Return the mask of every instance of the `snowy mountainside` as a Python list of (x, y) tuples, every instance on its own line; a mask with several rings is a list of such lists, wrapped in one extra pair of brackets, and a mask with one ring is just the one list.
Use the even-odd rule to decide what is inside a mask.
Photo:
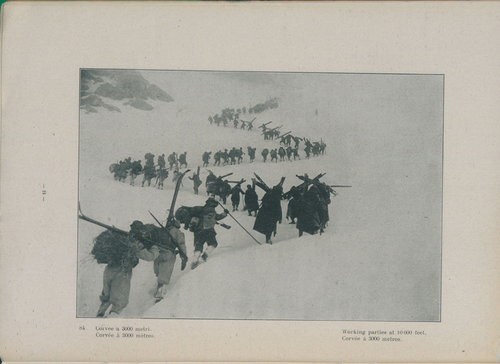
[[(255, 104), (275, 95), (264, 91), (255, 96), (224, 87), (222, 95), (208, 92), (197, 98), (185, 96), (198, 79), (192, 74), (193, 82), (178, 82), (175, 89), (160, 80), (154, 82), (173, 96), (174, 102), (147, 101), (155, 108), (149, 112), (120, 104), (121, 114), (101, 108), (96, 114), (81, 111), (80, 134), (79, 195), (83, 212), (90, 217), (125, 230), (135, 219), (154, 224), (150, 211), (163, 222), (167, 217), (174, 185), (170, 174), (163, 190), (151, 187), (141, 187), (142, 176), (137, 177), (135, 186), (115, 181), (108, 166), (128, 157), (143, 161), (148, 151), (156, 155), (187, 152), (188, 168), (192, 169), (184, 179), (176, 205), (203, 205), (207, 197), (203, 185), (198, 196), (193, 194), (192, 182), (188, 178), (202, 163), (202, 152), (244, 147), (257, 147), (256, 162), (250, 163), (246, 154), (241, 165), (214, 167), (212, 157), (209, 168), (200, 168), (203, 183), (210, 169), (217, 175), (234, 173), (227, 179), (251, 181), (254, 171), (272, 186), (285, 176), (284, 191), (301, 182), (295, 175), (327, 173), (321, 180), (329, 184), (353, 185), (351, 188), (339, 188), (330, 206), (330, 223), (323, 235), (297, 237), (297, 230), (285, 218), (287, 203), (282, 201), (283, 219), (272, 246), (258, 245), (230, 216), (223, 220), (231, 229), (216, 228), (219, 245), (207, 261), (194, 270), (180, 271), (180, 260), (176, 264), (165, 300), (155, 305), (152, 293), (156, 285), (152, 263), (142, 261), (134, 270), (129, 305), (122, 313), (122, 317), (179, 318), (188, 317), (199, 318), (355, 320), (435, 320), (439, 313), (440, 255), (435, 252), (440, 246), (440, 154), (431, 154), (441, 142), (440, 129), (422, 124), (431, 117), (424, 101), (411, 107), (424, 110), (422, 115), (408, 112), (407, 108), (398, 107), (399, 90), (387, 92), (379, 88), (359, 94), (349, 88), (344, 91), (353, 102), (341, 104), (333, 97), (322, 101), (312, 97), (306, 102), (297, 102), (306, 92), (278, 94), (279, 107), (256, 115), (242, 114), (240, 118), (247, 121), (257, 117), (252, 131), (210, 125), (207, 118), (225, 108), (245, 106), (240, 100)], [(92, 241), (103, 229), (80, 220), (78, 240), (78, 317), (93, 317), (97, 311), (104, 267), (91, 259)], [(263, 148), (279, 147), (278, 141), (264, 141), (258, 126), (271, 120), (274, 127), (283, 124), (282, 130), (317, 141), (323, 139), (327, 144), (326, 155), (305, 160), (302, 143), (300, 149), (301, 161), (270, 163), (263, 163), (260, 153)], [(240, 210), (231, 214), (263, 244), (265, 239), (252, 229), (255, 218)], [(187, 248), (191, 259), (193, 249), (193, 234), (185, 230)], [(210, 79), (206, 87), (215, 88), (228, 84)]]

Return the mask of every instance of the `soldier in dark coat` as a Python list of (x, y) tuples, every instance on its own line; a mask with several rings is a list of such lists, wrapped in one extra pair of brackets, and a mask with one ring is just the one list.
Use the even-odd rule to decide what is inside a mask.
[(213, 152), (207, 152), (209, 151), (205, 152), (204, 151), (202, 158), (203, 163), (203, 167), (208, 167), (210, 158), (211, 158), (211, 153)]
[(261, 206), (256, 218), (253, 229), (265, 235), (267, 244), (272, 244), (271, 238), (272, 234), (276, 235), (277, 227), (277, 223), (281, 224), (282, 220), (281, 198), (283, 190), (281, 185), (277, 185), (267, 191), (263, 197)]
[(306, 154), (306, 159), (309, 159), (310, 157), (311, 150), (311, 146), (310, 145), (306, 145), (306, 148), (305, 146), (304, 150)]
[(230, 184), (226, 181), (221, 180), (223, 179), (218, 178), (216, 182), (217, 185), (216, 190), (216, 195), (218, 195), (221, 199), (224, 205), (227, 201), (227, 197), (231, 194), (231, 188)]
[(177, 168), (177, 160), (176, 153), (174, 152), (168, 156), (168, 160), (171, 171), (175, 165)]
[(218, 165), (219, 166), (220, 166), (222, 154), (222, 153), (220, 150), (218, 151), (214, 154), (214, 166)]
[(297, 218), (298, 214), (299, 207), (301, 195), (299, 187), (293, 186), (289, 192), (285, 195), (288, 195), (290, 197), (287, 209), (286, 218), (291, 220), (289, 224), (295, 224), (295, 219)]
[(254, 161), (255, 157), (256, 148), (253, 148), (249, 146), (248, 148), (247, 146), (248, 155), (250, 159), (250, 163), (252, 163)]
[(144, 187), (145, 182), (147, 181), (149, 186), (151, 185), (151, 181), (155, 176), (156, 178), (156, 171), (153, 165), (147, 164), (144, 167), (144, 175), (142, 183), (142, 187)]
[(277, 149), (273, 149), (270, 151), (271, 161), (271, 162), (275, 161), (277, 163), (278, 161), (277, 156), (278, 152), (277, 154)]
[(285, 161), (286, 152), (284, 148), (282, 147), (280, 147), (278, 153), (280, 157), (280, 161)]
[(197, 195), (199, 191), (199, 186), (203, 185), (202, 184), (202, 182), (199, 176), (199, 174), (195, 173), (194, 172), (192, 177), (188, 177), (191, 181), (192, 179), (194, 186), (193, 184), (194, 193)]
[(299, 147), (300, 142), (302, 139), (303, 138), (296, 137), (292, 137), (293, 140), (295, 144), (294, 147), (298, 149)]
[(303, 236), (303, 232), (306, 232), (312, 235), (316, 234), (318, 231), (322, 230), (322, 223), (324, 220), (324, 210), (320, 200), (318, 188), (313, 184), (308, 190), (304, 192), (299, 200), (296, 226), (299, 231), (299, 237)]
[(230, 163), (231, 165), (235, 165), (236, 164), (237, 152), (236, 148), (234, 146), (228, 153), (228, 155), (230, 159)]
[(240, 202), (240, 194), (244, 195), (246, 193), (241, 189), (240, 184), (238, 184), (232, 188), (231, 191), (231, 199), (233, 210), (231, 211), (238, 211), (238, 209)]
[(145, 161), (146, 159), (145, 165), (148, 166), (154, 166), (154, 154), (150, 153), (146, 153), (145, 156)]
[(263, 158), (263, 161), (266, 162), (268, 154), (269, 154), (269, 150), (266, 148), (262, 150), (261, 154)]
[(215, 192), (214, 184), (217, 179), (217, 178), (213, 172), (209, 170), (208, 171), (209, 173), (206, 179), (205, 185), (207, 194), (208, 195)]
[(313, 157), (319, 156), (320, 150), (320, 143), (318, 142), (314, 142), (312, 149), (313, 155)]
[(259, 209), (258, 196), (255, 190), (255, 183), (253, 186), (249, 185), (247, 185), (247, 189), (245, 192), (245, 205), (248, 212), (249, 216), (251, 216), (252, 212), (255, 212), (255, 216), (256, 216)]
[(185, 152), (179, 155), (179, 167), (182, 168), (183, 164), (187, 169), (187, 152)]
[(335, 191), (332, 190), (329, 186), (324, 183), (321, 183), (317, 185), (318, 191), (323, 213), (322, 216), (322, 228), (324, 229), (327, 224), (328, 224), (329, 220), (329, 210), (328, 206), (331, 202), (331, 194), (333, 193), (335, 197)]
[(236, 151), (236, 155), (238, 160), (238, 164), (242, 163), (243, 161), (243, 156), (245, 153), (243, 151), (241, 146), (239, 149), (239, 150)]
[(163, 155), (158, 156), (158, 165), (160, 169), (164, 169), (166, 165), (165, 156), (165, 154), (161, 154)]

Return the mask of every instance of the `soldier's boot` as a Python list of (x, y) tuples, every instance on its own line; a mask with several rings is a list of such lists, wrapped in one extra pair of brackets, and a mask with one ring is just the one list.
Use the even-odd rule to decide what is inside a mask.
[(159, 283), (158, 284), (154, 297), (156, 298), (157, 301), (163, 299), (167, 292), (167, 285)]
[(266, 235), (266, 244), (270, 244), (271, 245), (273, 244), (271, 238), (271, 233), (267, 234)]
[(203, 261), (207, 262), (206, 261), (208, 257), (215, 248), (212, 246), (207, 246), (207, 247), (201, 257), (203, 260)]
[(193, 261), (191, 265), (191, 269), (195, 269), (199, 264), (199, 260), (201, 255), (201, 252), (197, 251), (196, 250), (193, 257)]

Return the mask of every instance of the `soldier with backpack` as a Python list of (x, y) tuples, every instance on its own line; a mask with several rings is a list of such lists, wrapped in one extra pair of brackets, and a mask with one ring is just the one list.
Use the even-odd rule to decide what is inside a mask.
[[(133, 225), (137, 226), (138, 220), (131, 225), (130, 235), (125, 237), (108, 230), (98, 236), (92, 252), (99, 263), (103, 263), (107, 264), (104, 270), (103, 287), (100, 297), (101, 303), (96, 316), (103, 318), (110, 307), (109, 317), (118, 317), (129, 302), (132, 275), (132, 271), (139, 263), (139, 259), (150, 261), (154, 261), (159, 255), (159, 250), (156, 245), (152, 245), (148, 249), (144, 246), (133, 232)], [(122, 248), (120, 252), (117, 248), (115, 256), (107, 256), (108, 259), (102, 259), (104, 252), (108, 249), (103, 249), (99, 252), (99, 244), (105, 244), (109, 246), (111, 242), (114, 246)], [(114, 242), (118, 239), (124, 239), (119, 242)]]
[(164, 184), (164, 180), (168, 178), (168, 174), (169, 174), (168, 170), (164, 169), (165, 168), (160, 168), (157, 173), (157, 179), (158, 189), (162, 189), (163, 191)]
[(157, 302), (163, 298), (167, 291), (167, 287), (169, 283), (175, 265), (177, 252), (175, 248), (179, 249), (180, 256), (182, 261), (182, 265), (181, 270), (183, 270), (187, 263), (187, 252), (185, 244), (185, 238), (184, 233), (179, 230), (180, 224), (177, 220), (172, 219), (165, 228), (159, 228), (155, 226), (158, 237), (163, 242), (159, 247), (159, 255), (154, 262), (154, 272), (157, 277), (157, 288), (155, 292), (155, 297)]
[(269, 154), (269, 150), (266, 148), (262, 150), (261, 154), (263, 158), (263, 162), (266, 162), (268, 154)]
[[(218, 205), (218, 202), (213, 198), (208, 198), (204, 206), (197, 207), (199, 212), (191, 219), (190, 226), (190, 230), (194, 232), (194, 245), (195, 249), (191, 268), (195, 269), (202, 261), (206, 261), (208, 257), (218, 245), (215, 228), (216, 221), (222, 220), (228, 215), (229, 211), (226, 208), (222, 214), (218, 214), (215, 209)], [(205, 243), (207, 245), (206, 250), (204, 247)]]
[(256, 216), (259, 209), (258, 195), (257, 194), (255, 190), (255, 181), (256, 180), (252, 179), (253, 183), (252, 185), (247, 185), (247, 188), (245, 192), (245, 207), (248, 212), (248, 215), (251, 216), (254, 211)]
[(272, 234), (276, 235), (277, 229), (277, 223), (282, 223), (282, 216), (281, 201), (283, 190), (282, 186), (285, 178), (283, 177), (278, 185), (271, 188), (261, 182), (256, 182), (256, 184), (266, 192), (262, 199), (262, 203), (256, 218), (253, 229), (265, 235), (267, 244), (272, 244), (271, 238)]
[(248, 155), (250, 159), (250, 163), (252, 163), (254, 161), (255, 157), (256, 148), (253, 148), (249, 146), (248, 148), (247, 146)]
[(144, 175), (142, 183), (142, 186), (143, 188), (146, 181), (148, 182), (148, 186), (151, 186), (151, 181), (155, 176), (156, 178), (156, 171), (153, 164), (152, 166), (151, 164), (146, 162), (146, 164), (144, 167)]
[(212, 152), (209, 152), (207, 151), (203, 153), (202, 158), (203, 163), (203, 167), (208, 167)]
[(134, 186), (134, 182), (136, 177), (141, 173), (142, 169), (142, 165), (140, 159), (139, 161), (135, 161), (131, 163), (131, 168), (129, 173), (130, 175), (130, 185)]
[(177, 157), (175, 152), (174, 152), (168, 156), (168, 160), (171, 171), (175, 165), (176, 168), (178, 163), (177, 161)]
[(183, 164), (187, 169), (187, 152), (185, 152), (180, 154), (178, 159), (179, 163), (179, 167), (182, 168)]
[(158, 165), (160, 169), (164, 169), (166, 167), (165, 154), (161, 154), (163, 155), (158, 156)]
[(277, 163), (278, 161), (277, 156), (278, 152), (277, 154), (277, 149), (275, 148), (270, 151), (271, 161), (271, 162), (275, 161)]

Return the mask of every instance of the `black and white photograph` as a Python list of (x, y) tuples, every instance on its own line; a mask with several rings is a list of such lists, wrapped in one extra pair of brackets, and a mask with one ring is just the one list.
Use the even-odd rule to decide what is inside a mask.
[(106, 69), (80, 69), (78, 274), (77, 278), (77, 317), (358, 321), (441, 321), (441, 244), (444, 75), (417, 74), (376, 74), (239, 72)]

